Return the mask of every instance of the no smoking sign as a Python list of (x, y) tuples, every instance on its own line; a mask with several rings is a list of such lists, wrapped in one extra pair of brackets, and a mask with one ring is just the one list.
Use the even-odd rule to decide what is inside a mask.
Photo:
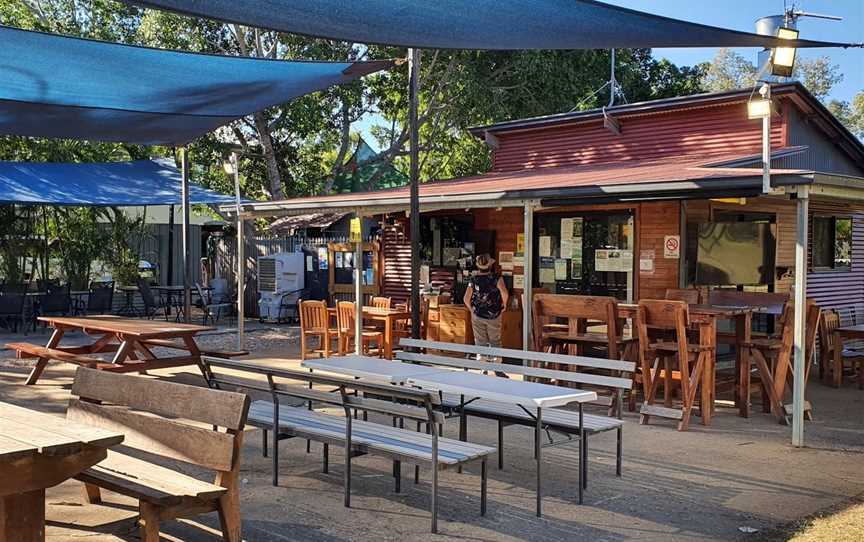
[(670, 258), (675, 259), (680, 257), (680, 236), (676, 235), (669, 236), (664, 236), (664, 258)]

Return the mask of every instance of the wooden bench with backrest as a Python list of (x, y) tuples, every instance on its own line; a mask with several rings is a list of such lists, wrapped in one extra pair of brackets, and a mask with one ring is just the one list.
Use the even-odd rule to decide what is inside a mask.
[[(611, 390), (611, 409), (619, 418), (584, 413), (583, 420), (587, 446), (587, 436), (613, 430), (617, 431), (616, 473), (621, 476), (623, 446), (622, 439), (623, 422), (620, 418), (623, 404), (622, 391), (631, 389), (633, 379), (626, 373), (632, 373), (636, 367), (634, 362), (538, 352), (410, 339), (402, 339), (400, 343), (403, 347), (455, 353), (459, 355), (484, 356), (488, 358), (509, 358), (520, 359), (527, 363), (564, 365), (572, 369), (567, 371), (528, 366), (476, 360), (463, 357), (452, 357), (405, 351), (397, 353), (397, 357), (403, 361), (468, 370), (495, 371), (567, 385), (576, 385), (580, 387), (598, 387)], [(467, 427), (466, 416), (475, 416), (498, 421), (498, 469), (503, 468), (503, 428), (507, 425), (522, 425), (534, 427), (537, 421), (529, 409), (487, 400), (476, 399), (464, 404), (462, 398), (444, 395), (444, 405), (451, 409), (459, 409), (462, 414), (460, 431), (462, 438), (467, 438)], [(543, 423), (551, 431), (562, 433), (571, 438), (579, 435), (579, 416), (577, 412), (561, 408), (548, 408), (543, 411)], [(582, 367), (610, 371), (613, 376), (577, 371)]]
[[(344, 505), (350, 507), (351, 477), (351, 457), (367, 454), (392, 459), (396, 492), (401, 489), (401, 463), (405, 462), (420, 467), (428, 467), (432, 473), (432, 532), (437, 532), (438, 471), (477, 461), (481, 462), (481, 516), (486, 512), (486, 471), (487, 457), (494, 452), (494, 448), (440, 437), (436, 429), (444, 420), (437, 394), (391, 385), (372, 384), (358, 380), (320, 375), (302, 371), (265, 367), (252, 363), (214, 358), (204, 358), (211, 386), (238, 387), (271, 393), (272, 401), (254, 401), (250, 409), (249, 424), (272, 432), (273, 485), (278, 485), (278, 442), (283, 439), (300, 438), (323, 443), (324, 473), (328, 470), (330, 445), (343, 446), (347, 455), (344, 482)], [(352, 412), (384, 414), (392, 419), (392, 426), (353, 418)], [(340, 416), (312, 410), (311, 404), (336, 405), (343, 407), (346, 415)], [(426, 425), (427, 434), (397, 427), (397, 419), (415, 421)], [(254, 375), (266, 377), (266, 382), (254, 383)], [(283, 405), (285, 399), (296, 403)], [(326, 387), (328, 391), (309, 386)], [(216, 372), (213, 368), (230, 370)]]
[(243, 432), (249, 408), (249, 398), (243, 394), (162, 381), (146, 377), (123, 375), (79, 367), (72, 389), (73, 398), (67, 409), (67, 419), (120, 432), (125, 435), (124, 445), (138, 452), (188, 463), (215, 472), (213, 483), (194, 478), (175, 469), (119, 452), (109, 451), (107, 459), (75, 477), (85, 483), (85, 496), (92, 505), (101, 502), (100, 488), (134, 498), (139, 501), (141, 538), (145, 542), (159, 542), (159, 522), (214, 511), (218, 513), (224, 540), (240, 542), (241, 538), (239, 499), (239, 471)]

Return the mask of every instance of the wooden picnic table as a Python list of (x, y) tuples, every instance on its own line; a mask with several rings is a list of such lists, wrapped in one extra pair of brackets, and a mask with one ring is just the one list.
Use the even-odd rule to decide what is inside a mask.
[[(50, 358), (93, 368), (117, 372), (139, 372), (195, 364), (205, 374), (200, 357), (202, 353), (195, 341), (195, 336), (201, 332), (216, 329), (211, 326), (164, 322), (155, 320), (126, 319), (113, 316), (61, 317), (46, 316), (38, 319), (50, 325), (54, 330), (46, 346), (42, 347), (28, 343), (8, 343), (6, 347), (17, 351), (19, 358), (38, 358), (37, 362), (27, 380), (26, 384), (35, 384)], [(82, 346), (64, 346), (60, 344), (66, 332), (77, 330), (95, 338), (93, 343)], [(158, 358), (152, 351), (153, 346), (183, 351), (182, 355)], [(115, 352), (113, 358), (109, 363), (91, 354)]]
[[(409, 311), (392, 308), (380, 308), (368, 306), (363, 306), (364, 320), (378, 321), (384, 323), (383, 340), (384, 357), (389, 360), (393, 358), (393, 351), (396, 322), (408, 320), (412, 317)], [(336, 308), (332, 307), (328, 307), (328, 312), (331, 317), (336, 317)]]
[(831, 386), (838, 388), (842, 385), (844, 340), (864, 339), (864, 324), (837, 327), (834, 331), (833, 366)]
[(120, 444), (124, 439), (123, 434), (79, 423), (67, 421), (63, 418), (0, 402), (0, 540), (7, 542), (32, 542), (45, 540), (45, 489), (57, 485), (105, 459), (109, 447)]
[[(716, 390), (716, 372), (717, 324), (718, 320), (729, 320), (735, 322), (736, 374), (735, 404), (741, 416), (745, 417), (749, 416), (749, 391), (740, 390), (739, 387), (750, 379), (741, 378), (742, 371), (750, 371), (750, 363), (748, 351), (745, 347), (751, 340), (752, 316), (754, 312), (762, 312), (767, 309), (763, 306), (737, 305), (718, 305), (698, 304), (688, 306), (690, 322), (699, 328), (699, 345), (711, 347), (709, 366), (705, 368), (702, 385), (700, 407), (703, 425), (709, 425), (715, 408)], [(618, 313), (620, 318), (636, 319), (638, 304), (618, 303)]]

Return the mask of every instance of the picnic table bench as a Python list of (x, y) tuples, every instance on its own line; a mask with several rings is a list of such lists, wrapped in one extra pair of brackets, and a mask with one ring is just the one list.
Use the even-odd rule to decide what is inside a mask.
[(45, 489), (61, 483), (104, 459), (108, 453), (107, 449), (122, 442), (124, 438), (123, 434), (112, 430), (101, 429), (6, 403), (0, 402), (0, 540), (8, 542), (30, 542), (45, 539)]
[[(37, 358), (36, 362), (25, 384), (35, 384), (51, 359), (90, 368), (120, 373), (137, 372), (196, 364), (204, 374), (199, 358), (202, 354), (224, 357), (242, 356), (248, 352), (224, 352), (199, 349), (194, 337), (200, 332), (216, 329), (212, 327), (145, 320), (120, 318), (112, 316), (92, 316), (88, 317), (42, 317), (38, 319), (55, 328), (46, 346), (25, 342), (6, 343), (6, 348), (14, 350), (18, 358)], [(64, 346), (60, 344), (66, 332), (71, 330), (78, 330), (97, 338), (91, 344), (80, 346)], [(154, 346), (182, 351), (180, 355), (159, 358), (152, 352)], [(103, 359), (94, 355), (114, 352), (112, 360)]]
[[(428, 467), (432, 473), (431, 530), (437, 533), (438, 471), (476, 461), (481, 462), (481, 516), (486, 514), (487, 457), (496, 451), (491, 447), (440, 437), (437, 428), (444, 421), (443, 414), (434, 408), (440, 404), (438, 394), (401, 387), (319, 375), (301, 371), (271, 368), (247, 362), (203, 357), (211, 386), (229, 386), (269, 392), (273, 401), (254, 401), (250, 409), (249, 423), (264, 430), (266, 447), (266, 431), (272, 431), (273, 484), (278, 486), (278, 441), (291, 438), (301, 438), (323, 443), (323, 472), (328, 471), (330, 445), (343, 446), (345, 451), (344, 505), (350, 507), (351, 485), (351, 458), (365, 454), (381, 456), (392, 460), (396, 492), (401, 491), (401, 463), (405, 462), (420, 467)], [(214, 371), (213, 367), (262, 375), (267, 378), (267, 384), (257, 384)], [(385, 414), (393, 419), (393, 427), (370, 421), (353, 419), (352, 412)], [(313, 403), (340, 405), (344, 410), (344, 417), (315, 411), (311, 408)], [(426, 425), (427, 433), (416, 432), (397, 426), (396, 419), (416, 421)], [(287, 407), (280, 404), (283, 398), (303, 401)], [(326, 386), (340, 393), (314, 389), (312, 385)], [(289, 384), (285, 381), (299, 382), (303, 384)]]
[(242, 394), (84, 368), (78, 368), (72, 390), (74, 397), (67, 408), (67, 419), (126, 434), (125, 446), (154, 455), (196, 465), (215, 472), (215, 481), (210, 483), (155, 463), (118, 452), (109, 452), (104, 461), (74, 476), (85, 484), (88, 503), (97, 504), (101, 502), (100, 488), (139, 500), (141, 540), (145, 542), (159, 542), (160, 521), (193, 516), (212, 511), (218, 511), (224, 541), (238, 542), (242, 539), (239, 504), (239, 473), (243, 431), (249, 407), (249, 398)]

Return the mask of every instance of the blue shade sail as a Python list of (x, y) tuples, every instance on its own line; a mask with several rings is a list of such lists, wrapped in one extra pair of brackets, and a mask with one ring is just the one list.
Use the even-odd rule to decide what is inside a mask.
[(0, 134), (173, 145), (184, 144), (233, 120), (333, 85), (345, 83), (392, 65), (391, 61), (345, 62), (280, 61), (188, 53), (116, 44), (21, 30), (0, 26)]
[[(170, 160), (143, 160), (141, 161), (101, 163), (58, 163), (0, 162), (0, 203), (37, 204), (64, 206), (110, 206), (181, 205), (181, 173)], [(236, 201), (234, 196), (224, 195), (190, 183), (190, 202), (194, 204), (230, 204)]]
[(783, 41), (776, 38), (682, 21), (589, 0), (121, 0), (127, 3), (292, 33), (348, 41), (437, 49), (587, 49), (675, 47), (773, 47), (781, 43), (798, 47), (849, 46), (844, 44), (803, 40)]

